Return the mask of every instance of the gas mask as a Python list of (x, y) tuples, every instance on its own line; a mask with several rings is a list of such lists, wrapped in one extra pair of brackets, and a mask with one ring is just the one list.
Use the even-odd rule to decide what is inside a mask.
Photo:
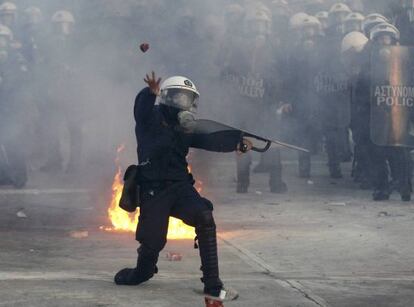
[(169, 112), (169, 116), (171, 120), (176, 120), (181, 128), (185, 130), (192, 130), (195, 126), (196, 122), (197, 102), (198, 96), (194, 93), (188, 90), (182, 89), (169, 89), (161, 92), (161, 104), (174, 108), (172, 109), (177, 111), (175, 112)]

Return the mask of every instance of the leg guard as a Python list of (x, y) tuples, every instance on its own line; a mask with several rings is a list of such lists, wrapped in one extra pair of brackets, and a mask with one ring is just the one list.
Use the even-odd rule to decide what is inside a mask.
[(150, 249), (142, 244), (138, 250), (138, 257), (137, 264), (136, 268), (127, 268), (123, 269), (116, 274), (114, 280), (117, 285), (137, 285), (147, 281), (152, 278), (154, 274), (158, 273), (158, 269), (156, 266), (158, 259), (158, 252)]
[(218, 296), (223, 286), (223, 284), (219, 278), (218, 255), (217, 250), (216, 227), (213, 216), (211, 211), (203, 211), (197, 216), (196, 225), (196, 232), (198, 239), (201, 262), (201, 269), (203, 273), (202, 281), (204, 284), (204, 293), (214, 296)]

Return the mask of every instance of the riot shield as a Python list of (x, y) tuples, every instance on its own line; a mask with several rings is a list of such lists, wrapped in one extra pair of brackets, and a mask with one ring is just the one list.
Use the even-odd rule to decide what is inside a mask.
[(393, 46), (374, 48), (371, 54), (371, 105), (370, 132), (372, 143), (382, 146), (414, 147), (414, 134), (412, 122), (412, 117), (414, 105), (414, 47)]

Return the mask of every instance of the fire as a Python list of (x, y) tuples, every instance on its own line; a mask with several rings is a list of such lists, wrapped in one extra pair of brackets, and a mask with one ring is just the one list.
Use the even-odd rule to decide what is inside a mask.
[[(118, 169), (112, 184), (112, 195), (108, 210), (108, 217), (113, 227), (100, 227), (106, 231), (129, 232), (135, 232), (138, 223), (139, 213), (139, 208), (135, 214), (131, 214), (121, 209), (118, 205), (122, 192), (123, 184), (121, 167), (118, 166)], [(184, 224), (182, 221), (171, 217), (169, 220), (169, 225), (167, 239), (193, 239), (195, 236), (194, 228)], [(123, 150), (123, 146), (117, 149), (118, 155)], [(117, 156), (116, 163), (119, 165), (119, 159)]]

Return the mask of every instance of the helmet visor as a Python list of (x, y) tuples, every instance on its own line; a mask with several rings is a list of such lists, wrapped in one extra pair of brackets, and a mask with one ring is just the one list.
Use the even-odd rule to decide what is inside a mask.
[(182, 110), (193, 112), (195, 113), (197, 109), (197, 105), (198, 95), (195, 93), (191, 91), (183, 89), (168, 89), (166, 91), (164, 100), (166, 105), (172, 106)]

